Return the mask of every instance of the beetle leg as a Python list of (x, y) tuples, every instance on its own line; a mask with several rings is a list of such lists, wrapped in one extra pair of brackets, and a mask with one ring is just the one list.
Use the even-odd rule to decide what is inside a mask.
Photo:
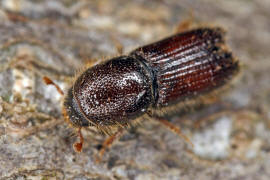
[(123, 55), (123, 52), (124, 48), (122, 44), (115, 36), (111, 36), (112, 41), (116, 49), (118, 54), (121, 55)]
[(115, 141), (116, 140), (117, 140), (123, 135), (124, 129), (122, 128), (121, 127), (118, 131), (109, 137), (103, 142), (102, 147), (99, 152), (98, 155), (98, 157), (96, 157), (96, 162), (98, 162), (99, 163), (102, 159), (104, 152), (105, 154), (106, 149), (109, 149)]
[(188, 137), (182, 133), (180, 128), (177, 127), (171, 123), (167, 120), (163, 118), (154, 116), (152, 115), (149, 116), (155, 120), (159, 121), (162, 125), (166, 127), (173, 132), (182, 138), (193, 147), (194, 147), (194, 146)]
[(55, 87), (59, 93), (59, 94), (64, 95), (64, 93), (60, 87), (52, 81), (49, 77), (45, 76), (44, 75), (43, 80), (46, 84), (47, 85), (51, 85), (55, 86)]
[(181, 33), (185, 31), (190, 30), (194, 24), (194, 16), (192, 11), (189, 12), (189, 17), (186, 18), (181, 22), (177, 25), (176, 29), (176, 33)]
[(79, 128), (78, 131), (78, 136), (80, 140), (80, 141), (73, 144), (73, 147), (75, 151), (79, 153), (80, 152), (81, 152), (83, 147), (84, 139), (81, 132), (81, 128)]

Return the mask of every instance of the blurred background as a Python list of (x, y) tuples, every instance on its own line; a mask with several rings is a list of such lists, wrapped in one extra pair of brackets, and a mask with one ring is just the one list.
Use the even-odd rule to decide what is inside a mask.
[[(0, 0), (0, 179), (133, 179), (137, 180), (156, 179), (269, 179), (270, 173), (270, 75), (270, 34), (270, 0), (228, 0), (224, 1), (202, 0), (113, 0)], [(221, 99), (209, 105), (171, 117), (171, 122), (182, 129), (195, 145), (192, 149), (182, 139), (153, 121), (142, 122), (141, 126), (131, 129), (106, 152), (101, 163), (95, 163), (95, 157), (105, 137), (91, 130), (83, 131), (86, 142), (82, 153), (76, 154), (71, 147), (76, 138), (73, 131), (64, 121), (61, 115), (61, 106), (62, 98), (53, 87), (44, 85), (42, 76), (48, 76), (64, 89), (70, 86), (69, 81), (86, 62), (97, 63), (104, 59), (119, 55), (118, 49), (123, 45), (123, 53), (126, 54), (135, 48), (161, 39), (175, 33), (181, 22), (191, 22), (197, 26), (221, 26), (227, 30), (227, 42), (232, 51), (242, 64), (242, 73), (228, 93), (220, 95)]]

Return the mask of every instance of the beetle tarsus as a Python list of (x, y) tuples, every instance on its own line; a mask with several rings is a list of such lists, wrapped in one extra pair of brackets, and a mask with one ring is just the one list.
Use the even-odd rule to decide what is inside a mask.
[(55, 87), (60, 94), (63, 95), (64, 95), (64, 93), (61, 88), (48, 77), (46, 75), (45, 77), (44, 75), (43, 80), (46, 84), (47, 85), (51, 85), (55, 86)]
[(101, 161), (104, 154), (107, 148), (108, 149), (109, 149), (115, 141), (116, 140), (117, 140), (123, 135), (124, 129), (120, 128), (117, 132), (112, 135), (103, 142), (102, 147), (100, 150), (96, 159), (96, 162), (100, 163), (99, 162)]
[(81, 152), (83, 147), (84, 139), (81, 132), (81, 128), (79, 128), (78, 131), (78, 136), (80, 140), (79, 141), (79, 142), (74, 143), (73, 146), (74, 150), (79, 153)]

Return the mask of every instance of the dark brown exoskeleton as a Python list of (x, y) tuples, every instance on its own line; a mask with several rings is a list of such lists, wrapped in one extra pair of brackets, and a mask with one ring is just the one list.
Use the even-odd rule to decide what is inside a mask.
[(66, 95), (64, 105), (64, 113), (69, 122), (73, 126), (79, 130), (80, 142), (75, 144), (74, 149), (81, 152), (83, 140), (80, 130), (84, 127), (95, 126), (100, 129), (108, 129), (113, 126), (119, 127), (119, 131), (111, 136), (104, 144), (101, 154), (104, 152), (105, 147), (110, 145), (115, 138), (122, 132), (124, 127), (139, 118), (145, 116), (150, 116), (156, 119), (180, 135), (185, 138), (180, 132), (180, 130), (167, 121), (158, 117), (160, 109), (167, 113), (171, 112), (169, 108), (185, 101), (190, 98), (194, 98), (209, 92), (222, 86), (232, 79), (239, 70), (239, 63), (227, 49), (224, 43), (224, 31), (220, 28), (201, 28), (174, 35), (165, 39), (139, 48), (133, 51), (127, 56), (116, 57), (95, 66), (87, 69), (80, 74)]

